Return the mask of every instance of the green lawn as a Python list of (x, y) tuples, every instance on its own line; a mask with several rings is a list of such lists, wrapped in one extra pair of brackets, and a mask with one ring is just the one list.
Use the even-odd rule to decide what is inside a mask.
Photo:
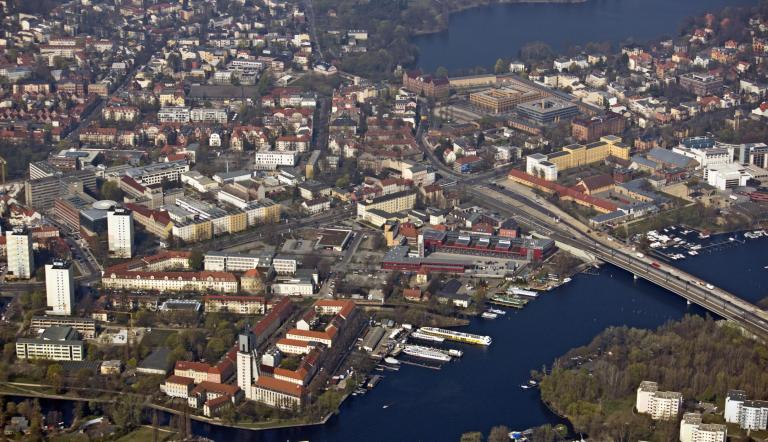
[[(153, 428), (142, 426), (118, 439), (117, 442), (144, 442), (153, 440)], [(172, 439), (175, 433), (167, 430), (158, 429), (158, 441), (164, 441)]]
[(145, 334), (142, 339), (142, 344), (150, 348), (152, 348), (160, 346), (164, 346), (166, 341), (169, 336), (178, 332), (171, 330), (160, 330), (154, 329), (150, 332)]

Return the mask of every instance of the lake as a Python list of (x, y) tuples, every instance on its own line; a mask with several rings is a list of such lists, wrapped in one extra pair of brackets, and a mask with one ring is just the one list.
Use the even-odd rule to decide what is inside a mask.
[(678, 35), (681, 23), (685, 17), (719, 10), (727, 6), (754, 5), (755, 0), (589, 0), (584, 3), (562, 4), (498, 4), (470, 9), (451, 15), (447, 31), (415, 37), (414, 42), (421, 52), (416, 64), (425, 71), (432, 72), (439, 66), (443, 66), (453, 72), (478, 66), (492, 68), (498, 58), (517, 58), (521, 47), (527, 43), (537, 41), (546, 43), (558, 53), (573, 45), (583, 45), (589, 42), (609, 42), (615, 46), (629, 39), (642, 42), (665, 36), (673, 37)]

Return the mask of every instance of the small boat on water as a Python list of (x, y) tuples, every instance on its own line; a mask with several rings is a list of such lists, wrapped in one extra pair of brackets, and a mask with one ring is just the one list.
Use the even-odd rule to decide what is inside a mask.
[(567, 277), (563, 279), (563, 283), (565, 284), (571, 282), (573, 278)]
[(390, 357), (386, 357), (384, 360), (385, 363), (393, 365), (398, 365), (401, 363), (396, 358)]
[(525, 384), (521, 384), (520, 387), (523, 389), (528, 389), (533, 388), (529, 385)]
[(456, 349), (449, 349), (447, 353), (449, 356), (456, 357), (462, 357), (463, 355), (463, 351)]
[(495, 313), (491, 313), (493, 312), (486, 311), (481, 314), (481, 317), (484, 319), (495, 319), (499, 316)]
[(506, 311), (499, 309), (494, 308), (490, 308), (486, 311), (499, 315), (505, 315), (506, 313)]

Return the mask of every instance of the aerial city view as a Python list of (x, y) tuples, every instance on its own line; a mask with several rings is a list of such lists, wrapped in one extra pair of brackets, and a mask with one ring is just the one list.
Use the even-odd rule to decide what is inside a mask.
[(502, 442), (616, 441), (683, 442), (768, 441), (768, 0), (0, 0), (0, 439), (25, 441)]

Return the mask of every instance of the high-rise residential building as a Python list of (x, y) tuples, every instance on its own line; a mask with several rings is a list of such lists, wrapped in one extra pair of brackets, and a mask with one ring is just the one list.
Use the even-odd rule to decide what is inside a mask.
[(118, 207), (111, 209), (108, 213), (107, 221), (108, 229), (108, 248), (110, 256), (117, 258), (131, 258), (133, 254), (134, 242), (134, 229), (132, 212), (126, 208)]
[(637, 389), (636, 404), (637, 412), (643, 414), (650, 414), (652, 419), (657, 420), (669, 420), (674, 418), (679, 414), (682, 404), (682, 394), (678, 392), (664, 391), (658, 391), (658, 383), (649, 381), (643, 381)]
[(32, 243), (32, 237), (29, 231), (22, 227), (18, 227), (6, 232), (6, 251), (8, 267), (8, 274), (17, 279), (30, 279), (33, 275), (35, 270)]
[(45, 269), (46, 288), (48, 313), (54, 315), (70, 315), (73, 313), (74, 301), (74, 283), (73, 270), (70, 262), (56, 260), (51, 264), (46, 264)]
[(727, 423), (738, 423), (741, 429), (754, 430), (764, 430), (768, 429), (768, 401), (760, 400), (749, 400), (745, 391), (741, 390), (728, 390), (725, 402), (724, 418)]
[(724, 418), (727, 423), (739, 423), (740, 421), (741, 412), (744, 402), (748, 400), (746, 392), (742, 390), (728, 390), (726, 397), (725, 403)]
[(679, 441), (682, 442), (725, 442), (727, 439), (727, 426), (720, 424), (711, 424), (702, 422), (702, 415), (699, 413), (685, 413), (681, 421)]
[(768, 429), (768, 401), (758, 400), (745, 400), (741, 406), (739, 424), (741, 429), (754, 430), (764, 430)]
[(258, 379), (258, 367), (256, 363), (256, 355), (255, 351), (256, 347), (256, 339), (254, 335), (251, 331), (242, 332), (238, 337), (238, 347), (236, 364), (237, 374), (237, 385), (245, 392), (246, 398), (253, 399), (252, 394), (252, 385), (254, 380)]

